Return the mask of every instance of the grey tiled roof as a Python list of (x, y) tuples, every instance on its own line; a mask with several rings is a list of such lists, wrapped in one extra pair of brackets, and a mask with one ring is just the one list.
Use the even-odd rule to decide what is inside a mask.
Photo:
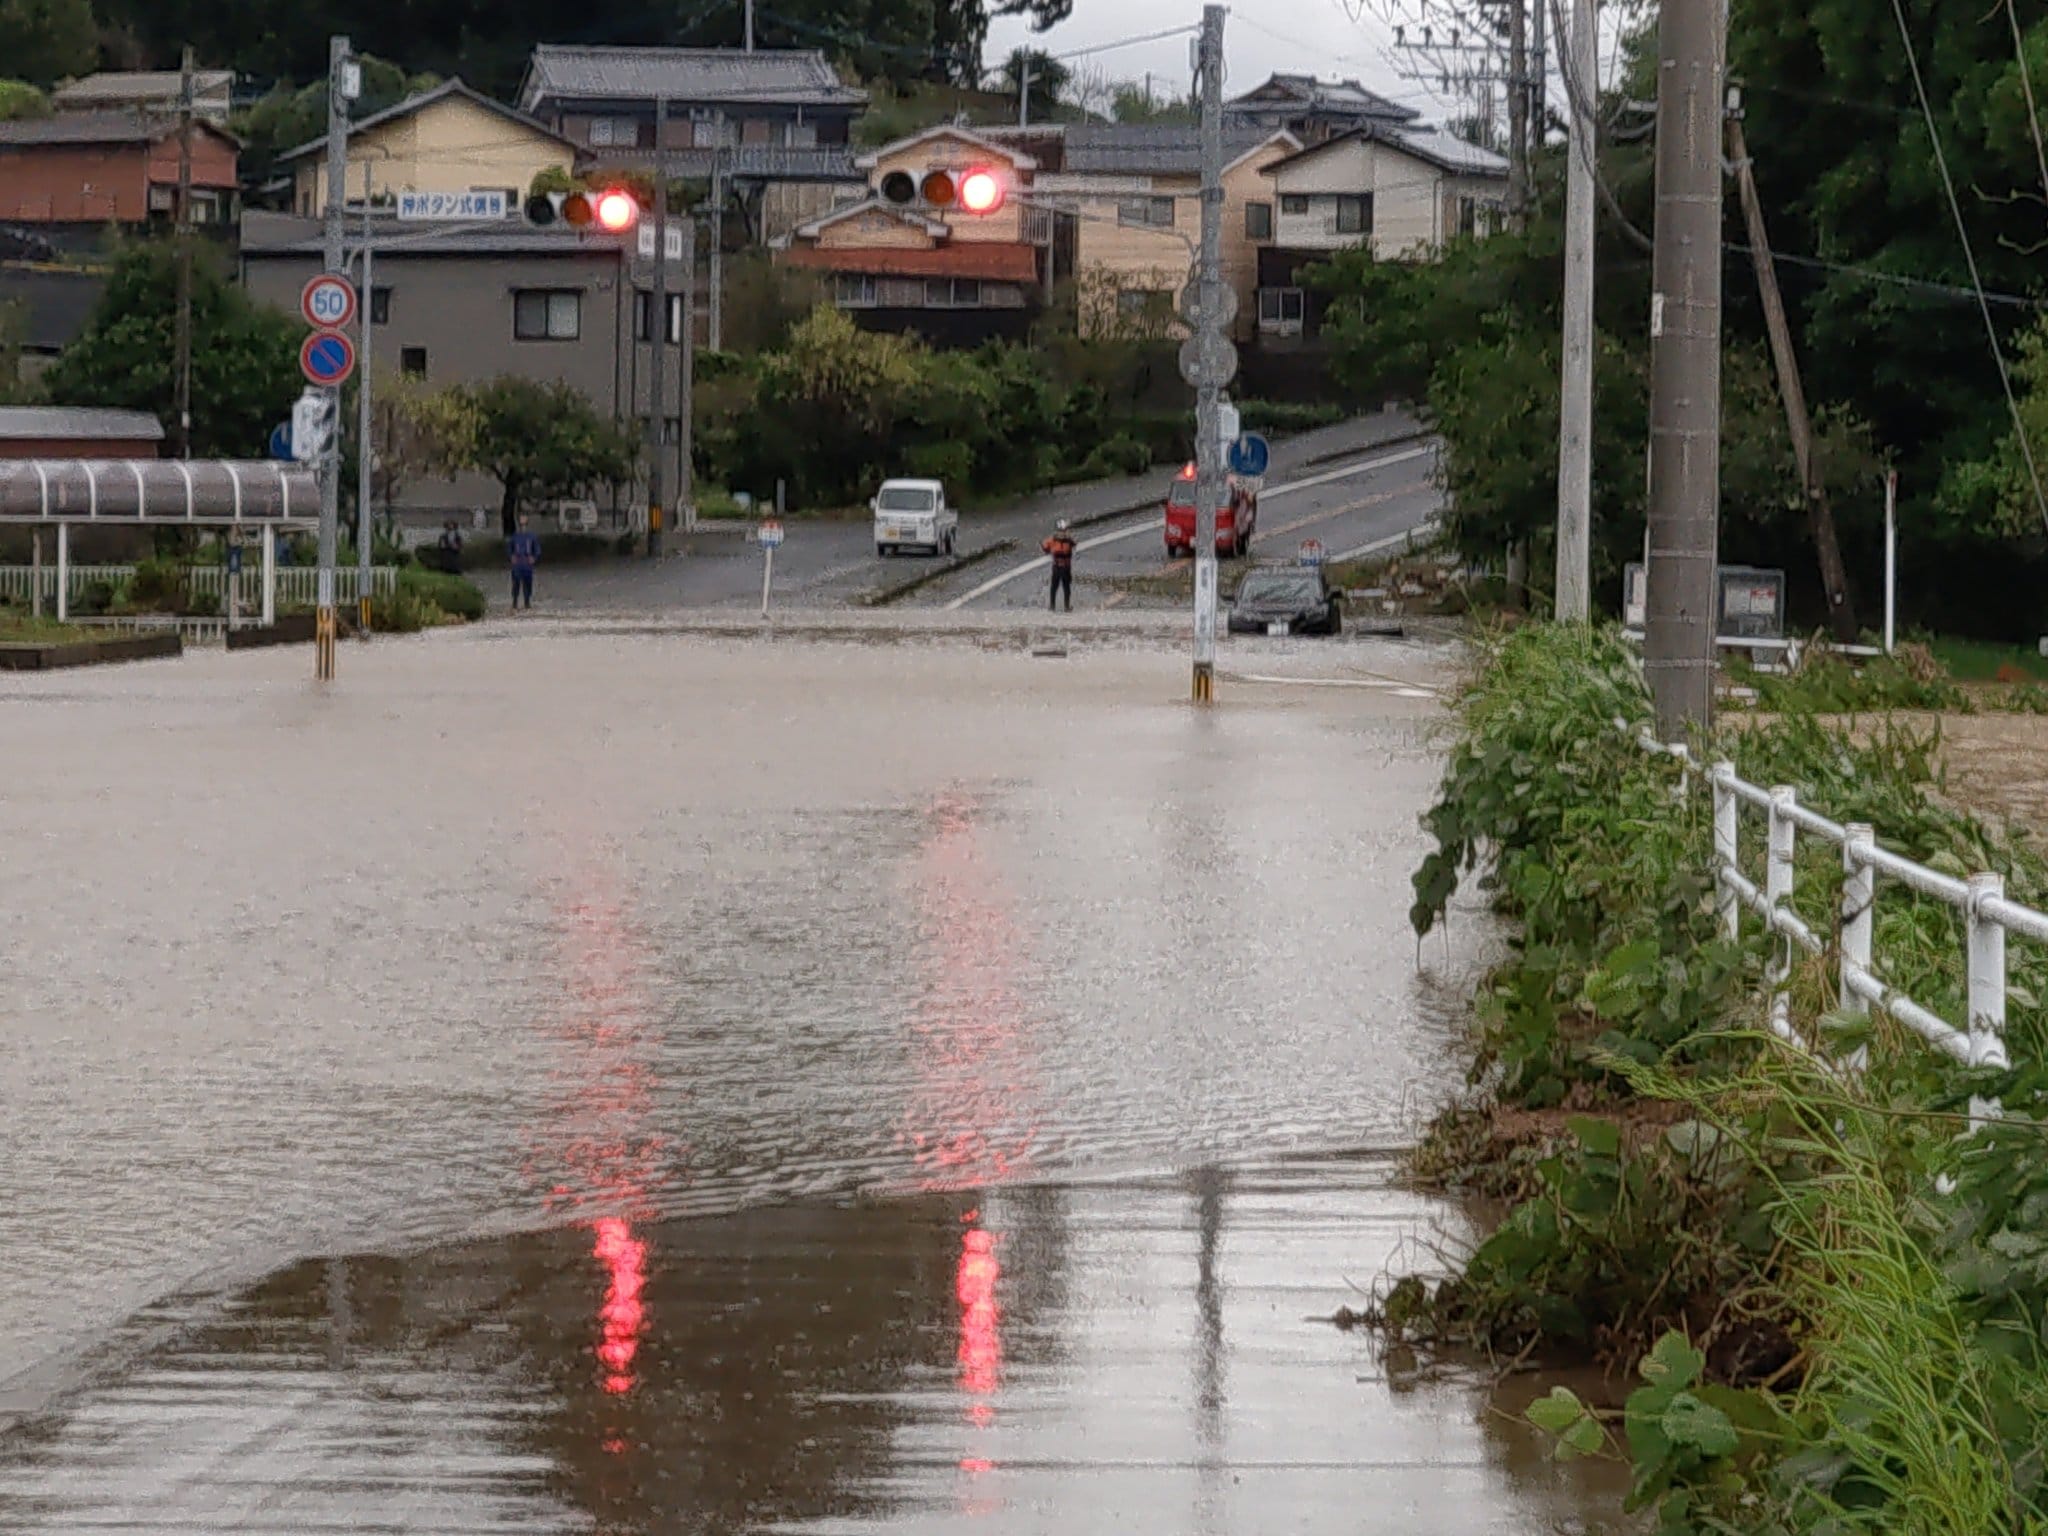
[[(1071, 174), (1198, 175), (1201, 165), (1199, 128), (1149, 124), (1068, 124), (1064, 137), (1064, 170)], [(1226, 127), (1224, 134), (1225, 163), (1244, 155), (1272, 136), (1272, 130), (1263, 128)]]
[(0, 439), (45, 439), (161, 441), (165, 433), (156, 416), (142, 411), (58, 406), (54, 407), (0, 407)]
[(1502, 156), (1490, 150), (1463, 140), (1441, 127), (1400, 126), (1382, 130), (1380, 137), (1448, 171), (1463, 174), (1490, 176), (1507, 176), (1510, 163)]
[(53, 115), (45, 118), (0, 122), (0, 146), (42, 146), (92, 144), (136, 144), (156, 142), (170, 135), (175, 129), (170, 120), (160, 116), (144, 118), (132, 113), (112, 111)]
[(1255, 91), (1226, 103), (1225, 114), (1272, 110), (1296, 104), (1296, 110), (1379, 118), (1402, 122), (1414, 121), (1421, 114), (1375, 93), (1353, 79), (1322, 81), (1311, 75), (1277, 73)]
[[(375, 260), (380, 263), (418, 256), (490, 256), (535, 255), (570, 257), (591, 254), (613, 255), (632, 237), (582, 232), (565, 226), (534, 227), (517, 218), (487, 223), (462, 222), (436, 225), (390, 220), (372, 224)], [(325, 254), (320, 221), (276, 216), (262, 219), (252, 216), (244, 220), (241, 251), (245, 260)]]
[(530, 112), (544, 102), (621, 100), (653, 102), (660, 97), (681, 105), (725, 101), (782, 104), (859, 106), (866, 102), (866, 93), (845, 86), (822, 52), (811, 50), (742, 50), (540, 44), (534, 49), (520, 102)]
[[(177, 108), (183, 83), (178, 71), (111, 71), (92, 74), (60, 87), (51, 93), (51, 102), (61, 109), (119, 106), (148, 102), (169, 109)], [(224, 101), (232, 87), (233, 73), (223, 70), (196, 70), (193, 75), (195, 99), (203, 104), (209, 96)]]

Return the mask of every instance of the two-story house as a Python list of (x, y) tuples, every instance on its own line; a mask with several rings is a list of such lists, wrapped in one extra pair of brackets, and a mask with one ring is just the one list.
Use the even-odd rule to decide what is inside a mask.
[(657, 118), (664, 122), (660, 146), (669, 174), (693, 179), (722, 178), (742, 201), (754, 228), (766, 239), (830, 209), (840, 189), (864, 179), (853, 163), (851, 124), (867, 108), (867, 93), (845, 85), (821, 51), (542, 45), (534, 50), (519, 97), (520, 108), (577, 144), (580, 164), (644, 168), (654, 164)]
[[(1064, 128), (1060, 169), (1037, 178), (1037, 195), (1071, 222), (1078, 323), (1083, 335), (1164, 335), (1183, 329), (1174, 317), (1176, 297), (1191, 277), (1200, 236), (1200, 134), (1197, 128), (1165, 125), (1072, 124)], [(1239, 125), (1225, 129), (1223, 260), (1225, 278), (1239, 298), (1238, 334), (1250, 333), (1260, 248), (1273, 238), (1275, 213), (1265, 172), (1303, 147), (1290, 133)]]
[(1505, 158), (1436, 127), (1376, 125), (1352, 130), (1271, 163), (1264, 172), (1276, 209), (1272, 241), (1258, 256), (1257, 328), (1262, 339), (1313, 336), (1320, 318), (1312, 289), (1302, 279), (1303, 269), (1344, 250), (1365, 247), (1379, 260), (1429, 260), (1452, 238), (1488, 233), (1506, 199), (1508, 166)]
[(1274, 74), (1262, 85), (1224, 104), (1225, 123), (1291, 133), (1303, 146), (1313, 146), (1337, 135), (1373, 125), (1392, 126), (1416, 123), (1420, 113), (1373, 93), (1355, 80), (1325, 81), (1303, 74)]
[[(118, 112), (80, 112), (0, 124), (0, 222), (93, 229), (112, 225), (134, 227), (174, 217), (180, 176), (180, 127), (175, 119)], [(232, 224), (237, 211), (239, 142), (224, 129), (204, 120), (195, 123), (189, 143), (193, 222), (205, 226)]]
[[(1039, 162), (1025, 152), (965, 128), (936, 127), (858, 157), (856, 164), (868, 179), (869, 194), (803, 223), (777, 249), (777, 263), (819, 272), (829, 280), (829, 296), (866, 328), (916, 332), (937, 345), (970, 345), (998, 337), (1021, 340), (1038, 311), (1050, 275), (1049, 218), (1026, 202)], [(895, 173), (904, 172), (916, 183), (933, 170), (959, 174), (976, 167), (995, 171), (1007, 191), (1002, 207), (988, 214), (889, 203), (879, 190)]]
[[(577, 147), (564, 136), (535, 119), (468, 87), (459, 79), (452, 79), (353, 124), (348, 135), (344, 201), (388, 204), (406, 192), (451, 193), (494, 191), (505, 193), (509, 208), (516, 212), (535, 176), (547, 169), (569, 170)], [(277, 162), (293, 176), (292, 208), (301, 217), (315, 217), (324, 209), (328, 190), (325, 137), (287, 151)]]

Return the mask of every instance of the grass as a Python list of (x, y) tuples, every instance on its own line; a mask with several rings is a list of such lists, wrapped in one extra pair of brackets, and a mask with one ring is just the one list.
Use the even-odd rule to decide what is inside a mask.
[(104, 637), (103, 632), (93, 628), (59, 623), (50, 617), (38, 618), (0, 608), (0, 643), (50, 645), (88, 642)]
[(2037, 647), (2006, 646), (1997, 643), (1933, 636), (1926, 641), (1928, 648), (1954, 679), (1960, 682), (2013, 682), (2021, 680), (2048, 681), (2048, 658), (2040, 655)]

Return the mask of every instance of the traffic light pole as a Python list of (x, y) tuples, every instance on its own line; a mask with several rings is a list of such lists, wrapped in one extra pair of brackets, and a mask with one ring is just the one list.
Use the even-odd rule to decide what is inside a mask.
[(666, 168), (667, 98), (658, 96), (655, 107), (654, 188), (654, 267), (649, 334), (652, 342), (651, 393), (644, 438), (649, 458), (648, 498), (649, 502), (647, 554), (652, 559), (662, 553), (662, 528), (665, 479), (663, 474), (668, 312), (667, 269), (667, 238), (669, 187)]
[[(330, 681), (334, 678), (337, 626), (336, 572), (341, 456), (340, 389), (331, 385), (327, 390), (330, 418), (334, 425), (323, 455), (316, 600), (316, 681)], [(347, 126), (346, 76), (351, 54), (347, 36), (331, 37), (327, 101), (327, 176), (325, 212), (325, 270), (334, 273), (345, 272), (344, 188)]]
[[(1217, 522), (1225, 486), (1219, 429), (1221, 390), (1228, 381), (1223, 368), (1202, 357), (1197, 373), (1195, 621), (1192, 698), (1199, 705), (1213, 701), (1218, 603)], [(1212, 297), (1222, 292), (1221, 247), (1223, 140), (1221, 135), (1224, 7), (1212, 4), (1204, 7), (1198, 70), (1201, 99), (1201, 222), (1197, 290), (1204, 298), (1195, 336), (1197, 347), (1224, 340), (1221, 316)]]

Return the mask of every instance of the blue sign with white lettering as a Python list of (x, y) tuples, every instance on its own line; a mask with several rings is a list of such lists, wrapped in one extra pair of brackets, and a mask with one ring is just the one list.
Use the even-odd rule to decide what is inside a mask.
[(1258, 477), (1266, 474), (1270, 461), (1270, 447), (1261, 435), (1248, 433), (1237, 438), (1230, 446), (1228, 458), (1231, 472), (1244, 477)]

